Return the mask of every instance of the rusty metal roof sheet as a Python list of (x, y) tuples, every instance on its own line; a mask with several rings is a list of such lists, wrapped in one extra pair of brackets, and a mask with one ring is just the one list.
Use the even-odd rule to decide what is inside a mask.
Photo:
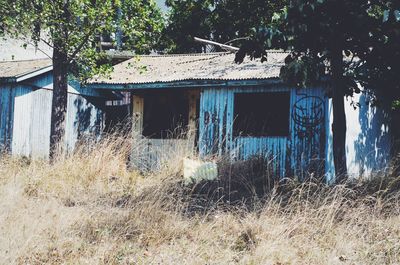
[(35, 76), (35, 73), (39, 74), (44, 70), (49, 71), (51, 70), (52, 62), (50, 59), (33, 59), (35, 60), (12, 61), (0, 61), (0, 80), (16, 80), (21, 77), (29, 75)]
[(276, 51), (268, 53), (268, 61), (261, 64), (260, 60), (251, 60), (247, 59), (241, 64), (234, 64), (235, 55), (231, 53), (188, 54), (176, 55), (160, 55), (138, 56), (114, 66), (113, 72), (108, 77), (97, 77), (92, 79), (89, 83), (94, 84), (143, 84), (192, 80), (241, 80), (279, 78), (280, 69), (283, 64), (287, 53)]

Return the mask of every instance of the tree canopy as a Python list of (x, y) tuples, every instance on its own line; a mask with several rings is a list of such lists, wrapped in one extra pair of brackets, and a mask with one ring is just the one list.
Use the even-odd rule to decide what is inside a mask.
[(252, 40), (246, 43), (236, 57), (237, 62), (241, 62), (246, 54), (256, 57), (267, 58), (267, 50), (271, 48), (279, 48), (290, 51), (290, 55), (286, 58), (285, 65), (281, 70), (281, 77), (286, 81), (300, 87), (304, 87), (322, 79), (326, 75), (330, 76), (330, 88), (333, 105), (333, 146), (335, 167), (337, 180), (346, 179), (347, 171), (345, 146), (346, 132), (346, 120), (344, 108), (344, 96), (355, 92), (359, 93), (359, 84), (369, 89), (381, 92), (389, 92), (392, 97), (399, 94), (399, 88), (400, 80), (399, 76), (400, 28), (400, 15), (399, 0), (356, 0), (352, 1), (340, 0), (290, 0), (288, 6), (280, 13), (274, 15), (273, 23), (268, 27), (254, 35)]
[(272, 48), (284, 49), (291, 52), (281, 73), (283, 79), (298, 86), (304, 86), (319, 80), (325, 73), (330, 72), (329, 61), (334, 50), (341, 50), (346, 57), (343, 72), (348, 94), (357, 91), (356, 81), (364, 85), (381, 89), (389, 89), (392, 93), (400, 89), (398, 80), (400, 47), (400, 15), (399, 0), (389, 1), (375, 0), (371, 1), (357, 0), (353, 1), (333, 0), (315, 0), (309, 1), (291, 0), (288, 6), (281, 12), (275, 14), (272, 25), (252, 36), (252, 40), (248, 42), (238, 55), (236, 60), (241, 61), (246, 54), (258, 57), (266, 56), (265, 51)]
[(69, 66), (73, 73), (79, 76), (88, 77), (88, 74), (102, 73), (108, 69), (104, 64), (104, 54), (98, 52), (98, 43), (100, 35), (113, 35), (112, 41), (116, 43), (116, 33), (120, 30), (123, 43), (122, 48), (126, 50), (134, 50), (139, 53), (147, 53), (154, 49), (162, 29), (164, 21), (160, 11), (153, 0), (111, 0), (103, 1), (81, 0), (67, 0), (45, 1), (38, 0), (24, 1), (16, 1), (2, 0), (0, 27), (0, 35), (5, 33), (9, 36), (18, 38), (22, 36), (27, 37), (32, 42), (43, 41), (53, 48), (61, 49), (67, 54)]
[(35, 43), (43, 41), (53, 48), (53, 93), (51, 118), (50, 147), (52, 158), (56, 154), (57, 148), (62, 147), (61, 143), (64, 136), (65, 126), (65, 118), (67, 106), (68, 74), (72, 72), (81, 77), (86, 78), (93, 74), (105, 73), (111, 69), (104, 58), (104, 54), (98, 52), (100, 35), (117, 33), (124, 36), (125, 48), (134, 49), (138, 51), (150, 51), (157, 35), (161, 31), (162, 16), (152, 0), (54, 0), (50, 1), (36, 0), (0, 0), (1, 5), (0, 24), (0, 34), (6, 33), (14, 38), (22, 35), (29, 38)]
[[(193, 41), (194, 36), (224, 43), (239, 38), (245, 38), (250, 36), (264, 27), (268, 26), (271, 21), (273, 14), (283, 8), (288, 0), (281, 0), (277, 1), (269, 0), (252, 0), (248, 1), (234, 0), (167, 0), (166, 4), (169, 8), (168, 22), (164, 31), (161, 45), (161, 49), (167, 52), (177, 53), (194, 52), (201, 52), (204, 46)], [(241, 45), (239, 43), (234, 45)]]

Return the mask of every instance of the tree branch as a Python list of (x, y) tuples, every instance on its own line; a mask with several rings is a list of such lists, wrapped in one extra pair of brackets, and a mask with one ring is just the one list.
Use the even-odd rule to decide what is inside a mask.
[(72, 56), (69, 56), (68, 64), (72, 62), (77, 54), (78, 54), (83, 47), (89, 39), (92, 34), (93, 34), (94, 30), (94, 28), (92, 28), (89, 32), (84, 38), (82, 42), (80, 43), (71, 55)]
[(41, 41), (51, 48), (53, 49), (55, 47), (53, 45), (48, 42), (48, 41), (43, 38), (40, 38), (40, 42)]
[[(73, 52), (70, 57), (68, 61), (68, 63), (71, 63), (74, 59), (74, 57), (78, 54), (85, 44), (88, 41), (90, 37), (94, 32), (97, 27), (96, 23), (89, 31), (87, 35), (83, 38), (83, 40), (77, 47)], [(98, 21), (100, 18), (100, 14), (95, 20), (93, 21)]]

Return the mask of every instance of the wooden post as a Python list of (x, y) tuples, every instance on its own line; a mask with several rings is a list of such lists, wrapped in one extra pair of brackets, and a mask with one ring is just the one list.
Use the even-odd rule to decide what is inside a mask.
[(144, 100), (143, 96), (137, 95), (132, 95), (132, 136), (131, 159), (131, 164), (134, 168), (141, 169), (142, 162), (141, 159), (143, 150), (141, 150), (141, 142), (143, 130), (143, 122), (144, 104)]
[(141, 136), (143, 131), (143, 123), (144, 103), (144, 99), (142, 96), (138, 95), (133, 95), (132, 98), (132, 105), (133, 103), (132, 110), (132, 123), (133, 121), (132, 128), (132, 133), (134, 137)]
[(198, 90), (193, 90), (188, 92), (189, 111), (188, 124), (188, 133), (187, 137), (190, 149), (194, 149), (195, 143), (195, 138), (197, 134), (197, 104), (198, 100), (200, 97), (200, 91)]

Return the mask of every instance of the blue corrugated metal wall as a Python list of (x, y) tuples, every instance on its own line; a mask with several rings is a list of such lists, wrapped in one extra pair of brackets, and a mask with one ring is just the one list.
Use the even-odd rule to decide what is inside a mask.
[(29, 93), (30, 89), (20, 85), (0, 85), (0, 150), (3, 151), (10, 150), (11, 148), (12, 137), (13, 129), (13, 125), (14, 99), (15, 97), (25, 95), (23, 94)]
[[(49, 151), (49, 143), (52, 93), (51, 89), (52, 83), (52, 76), (50, 72), (19, 84), (8, 85), (0, 84), (0, 149), (4, 150), (6, 149), (11, 150), (13, 154), (44, 158), (48, 157)], [(72, 93), (68, 93), (68, 106), (66, 122), (66, 128), (65, 143), (68, 150), (72, 150), (79, 139), (86, 135), (99, 135), (103, 127), (103, 112), (100, 107), (104, 104), (104, 100)]]
[[(233, 159), (246, 159), (255, 155), (262, 155), (274, 160), (272, 164), (274, 172), (280, 176), (293, 175), (303, 178), (306, 173), (314, 171), (324, 172), (326, 116), (327, 99), (323, 88), (293, 89), (278, 85), (272, 85), (267, 87), (203, 89), (201, 94), (200, 109), (199, 136), (200, 152), (201, 156), (207, 156), (228, 154)], [(290, 132), (288, 137), (233, 137), (232, 133), (234, 118), (234, 93), (286, 92), (290, 92), (290, 117), (282, 117), (282, 119), (289, 119)]]

